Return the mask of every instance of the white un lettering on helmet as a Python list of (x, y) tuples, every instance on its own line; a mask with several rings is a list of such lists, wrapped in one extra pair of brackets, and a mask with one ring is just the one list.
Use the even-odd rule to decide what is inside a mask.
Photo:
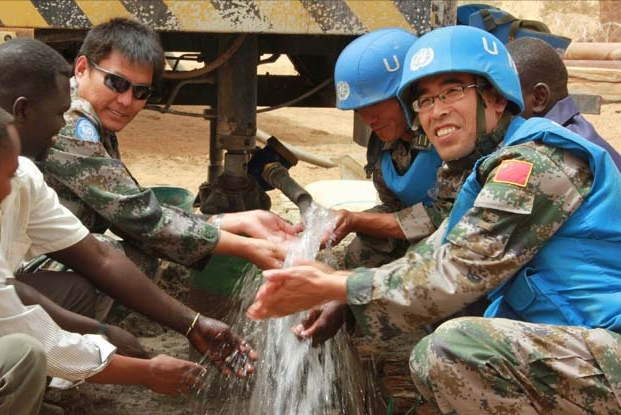
[(483, 46), (486, 52), (487, 52), (492, 55), (498, 55), (498, 47), (497, 43), (493, 40), (491, 41), (492, 43), (493, 49), (490, 49), (490, 47), (488, 43), (488, 39), (484, 36), (482, 38)]
[(339, 81), (337, 84), (337, 94), (339, 101), (345, 101), (350, 95), (350, 88), (347, 82), (343, 81)]
[(387, 71), (390, 72), (395, 72), (399, 70), (400, 68), (400, 64), (397, 56), (396, 55), (392, 55), (392, 57), (394, 61), (394, 67), (392, 67), (391, 69), (390, 64), (386, 58), (383, 58), (382, 60)]
[(430, 64), (434, 58), (434, 50), (431, 48), (423, 48), (416, 52), (416, 53), (412, 58), (410, 64), (410, 70), (415, 71)]

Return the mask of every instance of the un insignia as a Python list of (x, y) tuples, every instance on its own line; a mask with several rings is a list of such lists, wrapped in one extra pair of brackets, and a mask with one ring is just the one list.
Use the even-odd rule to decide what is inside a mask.
[(410, 62), (410, 70), (415, 71), (430, 64), (434, 58), (434, 50), (431, 48), (422, 48), (413, 56)]
[(75, 130), (75, 134), (76, 138), (84, 141), (95, 142), (99, 142), (100, 137), (98, 132), (94, 125), (88, 118), (84, 117), (80, 117), (76, 123)]
[(347, 82), (343, 81), (339, 81), (337, 84), (337, 94), (339, 101), (343, 101), (347, 100), (350, 95), (350, 88)]

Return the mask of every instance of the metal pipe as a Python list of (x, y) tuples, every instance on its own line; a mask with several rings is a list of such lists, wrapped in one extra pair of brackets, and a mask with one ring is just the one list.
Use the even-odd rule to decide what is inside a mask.
[(272, 186), (278, 189), (294, 203), (299, 207), (301, 215), (304, 216), (312, 201), (312, 196), (290, 176), (287, 169), (283, 167), (280, 163), (274, 162), (275, 163), (270, 163), (265, 166), (262, 175), (263, 179)]
[(230, 59), (241, 46), (248, 35), (244, 33), (238, 35), (225, 51), (222, 52), (215, 60), (201, 68), (188, 71), (175, 72), (171, 71), (166, 71), (162, 77), (166, 79), (190, 79), (199, 77), (214, 71), (218, 69)]
[[(279, 139), (280, 143), (298, 158), (298, 159), (317, 166), (327, 168), (333, 168), (338, 166), (330, 160), (323, 158), (305, 151), (286, 143)], [(256, 139), (263, 144), (267, 145), (267, 141), (271, 136), (271, 135), (257, 128), (256, 133)]]
[(222, 148), (218, 143), (216, 129), (216, 121), (212, 119), (209, 123), (209, 155), (208, 176), (207, 180), (209, 184), (215, 184), (218, 176), (223, 172), (224, 160), (224, 152)]

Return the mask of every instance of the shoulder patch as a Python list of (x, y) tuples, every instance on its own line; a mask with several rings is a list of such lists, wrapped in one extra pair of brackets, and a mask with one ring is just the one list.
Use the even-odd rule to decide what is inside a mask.
[(516, 185), (524, 188), (527, 184), (533, 169), (533, 163), (519, 160), (503, 160), (493, 179), (493, 182), (500, 183), (504, 183)]
[(99, 134), (94, 124), (88, 118), (84, 117), (80, 117), (77, 121), (75, 127), (75, 134), (76, 138), (84, 141), (95, 142), (99, 142), (100, 140)]

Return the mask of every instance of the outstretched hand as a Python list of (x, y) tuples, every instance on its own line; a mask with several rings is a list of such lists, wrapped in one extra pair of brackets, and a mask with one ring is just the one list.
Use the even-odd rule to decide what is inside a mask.
[(279, 244), (266, 240), (248, 238), (244, 238), (249, 245), (252, 245), (245, 250), (248, 254), (247, 259), (261, 269), (268, 269), (281, 268), (284, 262), (287, 253), (285, 245)]
[(273, 269), (262, 272), (266, 282), (259, 290), (254, 301), (247, 311), (247, 316), (254, 320), (276, 317), (281, 317), (293, 314), (327, 302), (333, 299), (346, 299), (345, 278), (341, 275), (329, 274), (311, 265), (302, 265), (281, 269)]
[(244, 234), (254, 238), (265, 239), (277, 243), (297, 241), (297, 234), (303, 230), (303, 224), (293, 225), (279, 216), (270, 211), (257, 209), (255, 210), (225, 214), (222, 218), (221, 223), (222, 229), (238, 234)]
[(178, 396), (204, 387), (204, 381), (206, 369), (194, 363), (166, 355), (159, 355), (149, 360), (148, 370), (146, 374), (146, 386), (155, 392), (171, 396)]
[(201, 315), (193, 328), (189, 334), (188, 338), (195, 348), (203, 355), (204, 355), (227, 376), (232, 373), (239, 377), (244, 377), (248, 374), (252, 374), (254, 370), (252, 363), (258, 359), (258, 354), (252, 350), (251, 346), (243, 340), (231, 330), (229, 326), (222, 322)]
[(333, 211), (335, 218), (335, 223), (334, 228), (326, 232), (323, 237), (321, 244), (322, 247), (327, 246), (329, 242), (332, 246), (338, 245), (350, 232), (354, 231), (353, 226), (353, 216), (351, 212), (342, 209), (340, 210)]

